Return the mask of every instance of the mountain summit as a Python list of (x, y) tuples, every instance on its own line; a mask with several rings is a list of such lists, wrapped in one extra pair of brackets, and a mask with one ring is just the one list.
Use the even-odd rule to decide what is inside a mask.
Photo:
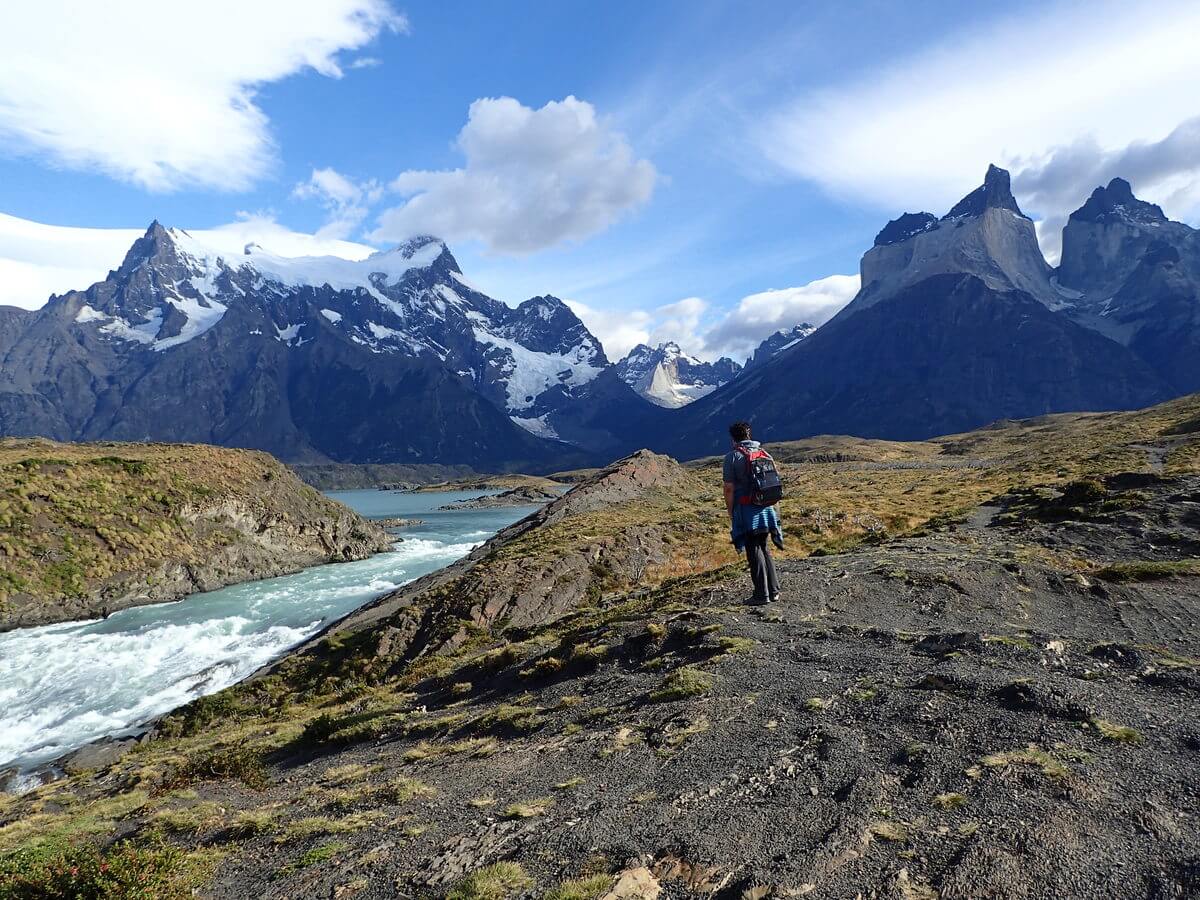
[(1097, 187), (1085, 203), (1070, 216), (1064, 232), (1058, 280), (1071, 297), (1067, 313), (1079, 323), (1107, 335), (1144, 358), (1179, 394), (1200, 390), (1200, 232), (1185, 224), (1169, 220), (1157, 205), (1136, 198), (1129, 182), (1116, 177), (1107, 186)]
[[(886, 225), (862, 259), (862, 290), (835, 318), (764, 364), (751, 364), (740, 377), (661, 422), (657, 449), (686, 457), (716, 452), (724, 443), (724, 424), (742, 418), (752, 421), (756, 437), (769, 441), (828, 433), (906, 440), (963, 431), (1003, 418), (1019, 418), (1060, 411), (1134, 408), (1172, 396), (1171, 380), (1128, 342), (1115, 341), (1073, 314), (1082, 294), (1074, 285), (1059, 286), (1039, 249), (1032, 221), (1023, 215), (1011, 193), (1007, 172), (992, 166), (983, 183), (938, 220), (928, 213), (906, 214)], [(1185, 270), (1192, 238), (1179, 232), (1179, 246), (1153, 243), (1144, 233), (1153, 227), (1120, 221), (1085, 226), (1094, 230), (1064, 242), (1117, 265), (1134, 266), (1126, 286), (1146, 283), (1143, 293), (1177, 309), (1175, 340), (1186, 352), (1200, 330), (1186, 324), (1198, 305), (1184, 302)], [(1127, 257), (1145, 242), (1145, 254)]]
[(617, 365), (617, 372), (621, 379), (644, 398), (661, 407), (678, 408), (706, 395), (736, 377), (742, 367), (729, 358), (723, 358), (713, 363), (706, 363), (684, 353), (676, 342), (667, 342), (652, 348), (643, 344), (636, 346)]
[(1032, 221), (1022, 213), (1011, 191), (1009, 173), (991, 164), (981, 186), (969, 193), (939, 220), (928, 212), (903, 214), (882, 229), (861, 262), (862, 288), (859, 294), (838, 316), (850, 316), (934, 275), (954, 273), (972, 274), (995, 290), (1022, 290), (1053, 309), (1064, 301), (1051, 282), (1052, 272), (1041, 253)]

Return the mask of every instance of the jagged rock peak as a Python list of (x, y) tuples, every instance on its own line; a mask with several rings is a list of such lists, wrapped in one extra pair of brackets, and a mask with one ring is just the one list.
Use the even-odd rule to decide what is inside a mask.
[(992, 164), (988, 167), (983, 184), (961, 200), (944, 216), (942, 220), (977, 216), (992, 208), (1007, 209), (1024, 216), (1011, 190), (1011, 180), (1009, 172)]
[(518, 305), (518, 309), (536, 312), (544, 318), (548, 319), (564, 311), (575, 317), (573, 313), (564, 301), (557, 297), (548, 294), (532, 297)]
[(806, 338), (815, 331), (817, 327), (807, 322), (803, 322), (794, 326), (790, 329), (782, 329), (775, 332), (760, 343), (750, 358), (747, 359), (745, 366), (747, 370), (762, 364), (785, 350), (790, 348)]
[(1097, 187), (1082, 207), (1071, 214), (1070, 219), (1078, 221), (1104, 223), (1117, 222), (1152, 225), (1167, 221), (1167, 217), (1158, 205), (1138, 199), (1133, 193), (1130, 182), (1118, 177), (1112, 179), (1107, 186)]
[(399, 244), (396, 249), (404, 259), (410, 259), (421, 250), (432, 244), (438, 244), (445, 248), (444, 242), (440, 239), (431, 235), (417, 235)]
[(889, 221), (885, 227), (879, 232), (874, 241), (874, 246), (879, 246), (896, 243), (938, 227), (938, 218), (929, 212), (911, 213), (906, 212), (896, 219)]
[(176, 245), (172, 230), (166, 228), (156, 219), (151, 222), (143, 236), (134, 241), (130, 247), (117, 271), (126, 274), (148, 260), (173, 261)]

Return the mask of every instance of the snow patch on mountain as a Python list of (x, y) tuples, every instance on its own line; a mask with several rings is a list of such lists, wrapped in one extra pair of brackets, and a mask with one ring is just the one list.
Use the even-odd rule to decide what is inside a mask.
[(536, 436), (546, 439), (558, 439), (559, 435), (548, 420), (552, 413), (547, 413), (537, 417), (525, 418), (517, 416), (510, 417), (513, 422)]
[(205, 333), (217, 324), (227, 311), (227, 307), (214, 299), (206, 300), (180, 296), (166, 298), (169, 303), (186, 316), (186, 320), (177, 335), (155, 341), (153, 347), (157, 351), (163, 351), (187, 342)]
[(477, 327), (474, 332), (477, 342), (495, 348), (495, 353), (490, 354), (489, 364), (506, 379), (507, 408), (511, 411), (526, 409), (533, 405), (540, 394), (557, 385), (572, 387), (582, 386), (597, 377), (604, 369), (593, 366), (589, 347), (580, 346), (565, 354), (545, 353), (531, 350), (513, 341)]
[(146, 322), (133, 324), (123, 318), (115, 317), (106, 324), (99, 328), (100, 332), (114, 336), (122, 340), (145, 344), (153, 344), (162, 326), (163, 313), (160, 308), (150, 313)]

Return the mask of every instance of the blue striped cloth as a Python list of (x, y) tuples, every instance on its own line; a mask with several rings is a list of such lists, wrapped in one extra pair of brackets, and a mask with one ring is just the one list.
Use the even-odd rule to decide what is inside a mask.
[(754, 534), (771, 533), (776, 541), (782, 543), (782, 532), (778, 514), (774, 506), (759, 506), (752, 504), (735, 503), (731, 523), (731, 539), (737, 551), (743, 550), (748, 536)]

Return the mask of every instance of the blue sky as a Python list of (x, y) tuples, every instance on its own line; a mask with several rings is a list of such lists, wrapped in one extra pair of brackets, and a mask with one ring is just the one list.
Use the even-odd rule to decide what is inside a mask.
[[(274, 3), (118, 1), (94, 16), (81, 1), (49, 0), (0, 15), (0, 212), (22, 220), (81, 228), (142, 228), (152, 219), (190, 229), (215, 228), (240, 218), (381, 248), (416, 229), (445, 236), (470, 279), (508, 303), (549, 292), (574, 302), (613, 352), (636, 340), (674, 338), (703, 355), (740, 354), (772, 329), (831, 314), (856, 288), (852, 276), (878, 228), (907, 208), (940, 212), (978, 183), (989, 161), (1013, 167), (1020, 200), (1038, 220), (1050, 255), (1061, 220), (1100, 181), (1119, 173), (1178, 218), (1195, 219), (1200, 139), (1194, 124), (1200, 69), (1189, 35), (1200, 25), (1194, 5), (883, 3), (408, 3), (374, 0)], [(0, 269), (24, 258), (0, 240)], [(27, 306), (45, 299), (2, 297)]]

